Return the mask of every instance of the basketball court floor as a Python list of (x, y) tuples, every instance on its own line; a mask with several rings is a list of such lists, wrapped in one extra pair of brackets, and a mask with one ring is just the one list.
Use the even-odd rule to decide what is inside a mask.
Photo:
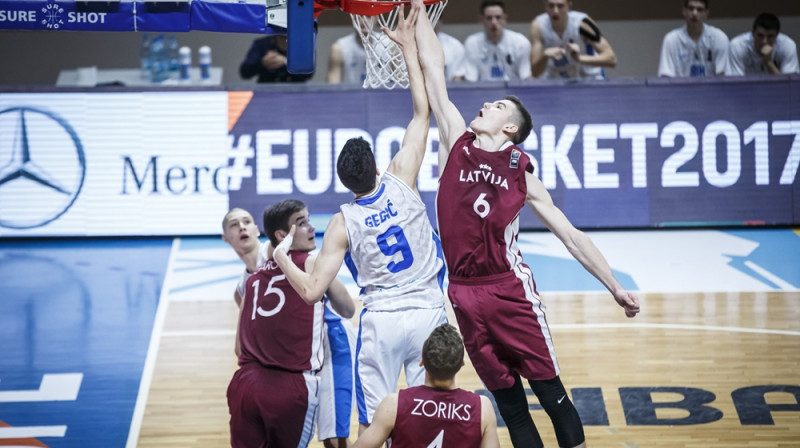
[[(625, 287), (639, 292), (643, 312), (634, 319), (626, 319), (609, 294), (572, 259), (560, 243), (548, 232), (531, 232), (520, 235), (520, 247), (534, 274), (551, 323), (563, 380), (582, 417), (590, 447), (800, 447), (800, 229), (662, 230), (589, 232)], [(236, 311), (231, 294), (242, 267), (232, 250), (218, 238), (8, 241), (0, 243), (0, 447), (219, 447), (228, 445), (226, 387), (236, 367), (233, 346)], [(548, 418), (530, 396), (531, 411), (547, 446), (557, 446)], [(486, 393), (469, 362), (457, 377), (460, 388)], [(499, 430), (502, 447), (511, 446), (502, 421)], [(350, 274), (342, 270), (339, 277), (356, 293)]]

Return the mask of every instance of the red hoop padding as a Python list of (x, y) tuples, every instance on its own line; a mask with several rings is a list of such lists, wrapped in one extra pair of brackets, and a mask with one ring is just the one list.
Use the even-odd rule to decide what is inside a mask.
[[(343, 11), (350, 14), (355, 14), (367, 16), (374, 16), (386, 13), (391, 11), (398, 6), (411, 6), (411, 0), (393, 0), (389, 1), (379, 0), (338, 0), (338, 2), (333, 0), (321, 0), (325, 3), (339, 3), (339, 8)], [(440, 3), (445, 0), (424, 0), (425, 5)]]

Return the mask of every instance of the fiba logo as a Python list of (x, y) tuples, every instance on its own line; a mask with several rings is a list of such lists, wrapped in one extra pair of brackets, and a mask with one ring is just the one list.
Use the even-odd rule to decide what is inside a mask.
[(29, 229), (43, 226), (59, 218), (73, 205), (81, 190), (85, 179), (86, 163), (82, 145), (75, 131), (63, 118), (52, 112), (30, 107), (13, 107), (0, 111), (0, 205), (0, 226), (15, 229)]

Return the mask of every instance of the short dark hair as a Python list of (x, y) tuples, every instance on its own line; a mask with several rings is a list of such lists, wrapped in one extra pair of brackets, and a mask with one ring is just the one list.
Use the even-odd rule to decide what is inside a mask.
[(517, 96), (509, 95), (503, 98), (513, 103), (516, 108), (518, 113), (514, 113), (513, 117), (518, 127), (518, 131), (512, 137), (512, 142), (517, 145), (525, 141), (532, 130), (532, 119), (530, 114)]
[(263, 212), (263, 222), (264, 230), (274, 248), (280, 243), (274, 234), (278, 230), (283, 230), (287, 232), (292, 228), (289, 220), (292, 215), (306, 208), (306, 205), (301, 201), (293, 199), (289, 199), (280, 202), (269, 207)]
[(753, 26), (753, 31), (755, 31), (756, 27), (761, 27), (767, 30), (775, 30), (776, 32), (780, 32), (780, 22), (779, 18), (775, 15), (770, 13), (763, 13), (756, 17)]
[(368, 192), (374, 188), (376, 180), (376, 175), (377, 171), (375, 159), (372, 149), (369, 143), (361, 137), (349, 139), (345, 144), (337, 160), (337, 173), (339, 178), (344, 185), (355, 194), (360, 194)]
[(706, 9), (708, 9), (710, 0), (684, 0), (684, 6), (685, 8), (688, 7), (688, 3), (691, 1), (696, 1), (700, 2), (704, 4)]
[(422, 352), (423, 365), (429, 375), (435, 380), (447, 380), (453, 378), (457, 372), (461, 369), (464, 359), (464, 344), (458, 331), (454, 326), (445, 323), (434, 329), (423, 345)]
[(503, 2), (499, 0), (485, 0), (481, 3), (480, 10), (481, 14), (483, 14), (486, 8), (494, 6), (498, 6), (503, 10), (504, 14), (506, 10)]

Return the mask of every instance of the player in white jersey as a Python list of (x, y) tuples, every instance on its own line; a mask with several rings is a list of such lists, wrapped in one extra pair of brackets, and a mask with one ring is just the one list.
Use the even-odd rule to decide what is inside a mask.
[(464, 43), (468, 64), (468, 69), (466, 79), (470, 81), (524, 80), (531, 77), (530, 64), (530, 42), (523, 34), (505, 28), (507, 20), (503, 2), (496, 0), (485, 0), (480, 7), (480, 20), (485, 30), (468, 36)]
[(604, 67), (615, 67), (617, 59), (612, 47), (591, 18), (585, 13), (571, 10), (573, 1), (565, 0), (544, 0), (546, 13), (538, 15), (531, 23), (531, 68), (533, 76), (545, 79), (605, 79)]
[(371, 423), (375, 409), (385, 396), (396, 391), (400, 371), (404, 368), (408, 387), (424, 383), (424, 370), (419, 364), (423, 343), (433, 329), (446, 321), (442, 288), (444, 266), (439, 245), (416, 187), (419, 170), (425, 153), (430, 116), (421, 70), (416, 55), (414, 25), (422, 7), (412, 7), (407, 19), (400, 15), (395, 31), (383, 30), (400, 46), (407, 64), (414, 114), (398, 151), (384, 174), (378, 178), (374, 155), (368, 142), (360, 138), (352, 139), (346, 143), (337, 161), (337, 174), (344, 185), (354, 193), (356, 200), (341, 207), (341, 211), (333, 216), (325, 232), (322, 248), (312, 271), (304, 272), (293, 265), (279, 246), (273, 257), (286, 274), (289, 281), (302, 297), (312, 300), (320, 296), (335, 277), (344, 259), (362, 290), (361, 298), (365, 307), (361, 315), (357, 358), (356, 393), (361, 431)]
[(787, 74), (800, 72), (798, 64), (797, 48), (795, 42), (784, 34), (780, 34), (780, 21), (777, 16), (769, 13), (762, 13), (755, 19), (752, 32), (744, 33), (732, 39), (730, 43), (729, 59), (727, 75), (739, 76), (757, 74)]
[(348, 84), (362, 84), (366, 78), (366, 54), (360, 38), (355, 31), (345, 36), (338, 39), (331, 46), (327, 79), (327, 83), (337, 84), (341, 83)]
[[(353, 316), (355, 309), (351, 299), (348, 307), (334, 309), (335, 304), (329, 300), (325, 300), (324, 320), (325, 324), (324, 341), (324, 362), (319, 374), (320, 383), (318, 399), (319, 403), (316, 418), (319, 439), (326, 448), (349, 446), (350, 419), (353, 406), (353, 374), (356, 336), (354, 327), (349, 319)], [(269, 259), (270, 243), (260, 243), (258, 228), (249, 212), (240, 208), (232, 208), (223, 219), (223, 240), (231, 246), (245, 265), (234, 293), (234, 299), (237, 305), (241, 307), (241, 301), (245, 294), (247, 280), (260, 264)], [(239, 351), (237, 338), (237, 356)]]
[(668, 32), (663, 39), (658, 72), (658, 76), (675, 77), (700, 77), (725, 75), (728, 57), (729, 39), (722, 30), (704, 23), (709, 16), (708, 0), (684, 0), (683, 14), (686, 20), (686, 25)]
[[(452, 36), (441, 31), (437, 31), (437, 36), (445, 54), (445, 76), (447, 81), (462, 81), (466, 79), (466, 74), (468, 69), (466, 55), (464, 46), (459, 40)], [(441, 21), (441, 19), (437, 23), (437, 29)]]

